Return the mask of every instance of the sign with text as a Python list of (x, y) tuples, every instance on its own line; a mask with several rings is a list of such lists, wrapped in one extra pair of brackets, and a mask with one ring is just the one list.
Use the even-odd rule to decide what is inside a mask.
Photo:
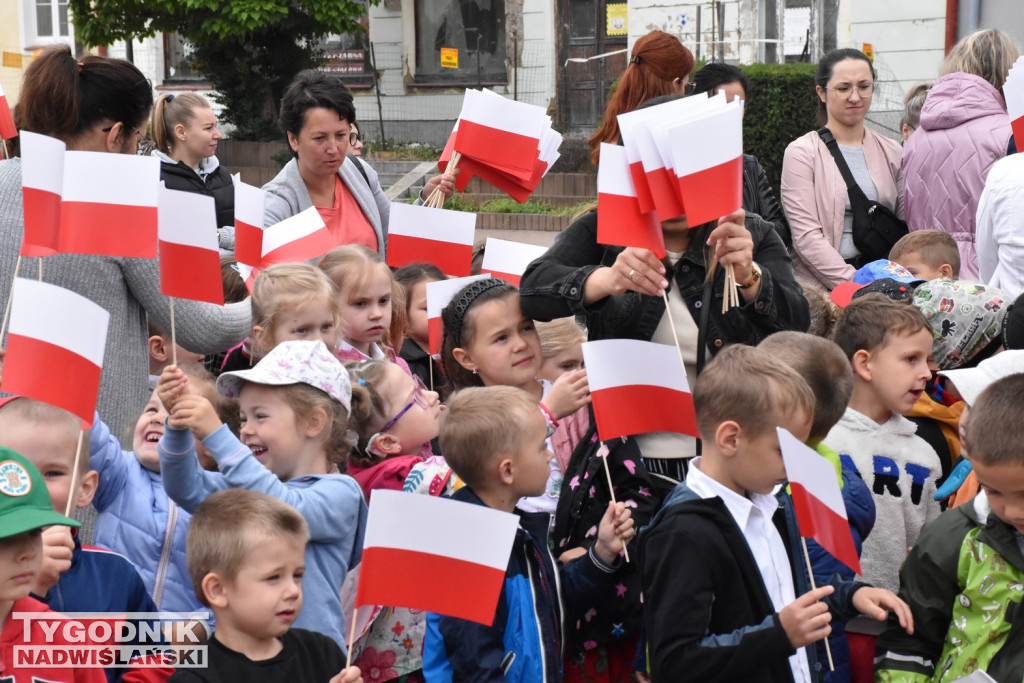
[(458, 69), (458, 48), (443, 48), (440, 49), (440, 59), (441, 67), (444, 68)]

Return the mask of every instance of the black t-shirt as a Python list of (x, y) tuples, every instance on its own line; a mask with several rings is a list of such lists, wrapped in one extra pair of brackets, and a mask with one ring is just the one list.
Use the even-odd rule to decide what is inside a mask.
[(345, 668), (345, 656), (339, 646), (331, 639), (319, 633), (293, 627), (282, 638), (283, 648), (279, 654), (267, 660), (253, 661), (244, 655), (226, 647), (218, 641), (215, 633), (209, 642), (207, 668), (179, 669), (168, 679), (172, 683), (226, 683), (231, 682), (248, 683), (256, 680), (262, 683), (326, 683)]

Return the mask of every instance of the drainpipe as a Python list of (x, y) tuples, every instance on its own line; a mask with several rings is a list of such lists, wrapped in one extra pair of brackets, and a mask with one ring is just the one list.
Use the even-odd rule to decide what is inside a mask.
[(947, 55), (957, 41), (958, 37), (958, 26), (959, 0), (946, 0), (945, 37), (945, 52)]
[(973, 33), (979, 29), (980, 21), (980, 0), (968, 0), (968, 20), (967, 33)]

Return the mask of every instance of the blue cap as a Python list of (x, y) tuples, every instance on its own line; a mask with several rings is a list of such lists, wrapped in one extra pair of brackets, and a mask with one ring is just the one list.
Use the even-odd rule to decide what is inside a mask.
[(857, 284), (866, 285), (878, 279), (889, 279), (909, 284), (918, 284), (926, 280), (916, 277), (907, 269), (895, 262), (884, 259), (880, 259), (867, 264), (855, 272), (852, 281)]

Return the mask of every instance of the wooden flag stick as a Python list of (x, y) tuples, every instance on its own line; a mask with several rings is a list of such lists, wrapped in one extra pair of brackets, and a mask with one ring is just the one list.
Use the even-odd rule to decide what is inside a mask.
[(43, 281), (43, 257), (39, 257), (38, 262), (38, 281), (41, 282)]
[(358, 606), (353, 609), (348, 641), (346, 643), (347, 648), (346, 659), (346, 664), (345, 668), (348, 669), (351, 665), (352, 657), (352, 653), (354, 646), (355, 634), (358, 611)]
[(75, 493), (76, 481), (78, 477), (78, 473), (85, 430), (80, 428), (76, 449), (74, 463), (72, 470), (68, 499), (66, 503), (65, 516), (70, 517), (76, 498)]
[(10, 158), (6, 140), (2, 140), (1, 143), (2, 141), (3, 157), (4, 159), (8, 159)]
[(176, 350), (177, 346), (176, 341), (176, 336), (174, 312), (174, 298), (169, 296), (170, 302), (170, 316), (171, 328), (172, 350), (172, 364), (177, 366), (177, 359)]
[[(602, 444), (599, 451), (599, 456), (602, 458), (607, 479), (612, 503), (617, 505), (617, 501), (615, 496), (614, 489), (607, 458), (610, 451), (604, 442)], [(625, 562), (629, 563), (629, 557), (625, 542), (623, 544), (623, 553)]]
[(1, 343), (7, 330), (7, 326), (9, 319), (13, 297), (14, 283), (18, 277), (19, 272), (22, 260), (22, 257), (19, 253), (16, 264), (9, 294), (2, 323), (0, 326), (0, 341)]
[(682, 362), (685, 369), (685, 361), (683, 355), (676, 328), (672, 314), (667, 294), (667, 290), (662, 290), (662, 296), (665, 303), (665, 312), (668, 317), (672, 334)]
[(433, 367), (434, 363), (433, 358), (428, 351), (428, 366), (429, 376), (430, 390), (434, 392), (434, 378)]
[[(804, 556), (807, 566), (808, 574), (810, 579), (812, 590), (816, 590), (816, 586), (811, 563), (806, 543), (806, 538), (801, 535), (801, 540)], [(827, 637), (823, 641), (827, 656), (830, 671), (834, 671), (834, 664), (830, 648)]]
[[(430, 194), (425, 202), (425, 205), (432, 208), (441, 208), (445, 200), (443, 193), (440, 190), (440, 182)], [(446, 167), (445, 173), (453, 172), (461, 158), (460, 152), (454, 152), (449, 163)]]

